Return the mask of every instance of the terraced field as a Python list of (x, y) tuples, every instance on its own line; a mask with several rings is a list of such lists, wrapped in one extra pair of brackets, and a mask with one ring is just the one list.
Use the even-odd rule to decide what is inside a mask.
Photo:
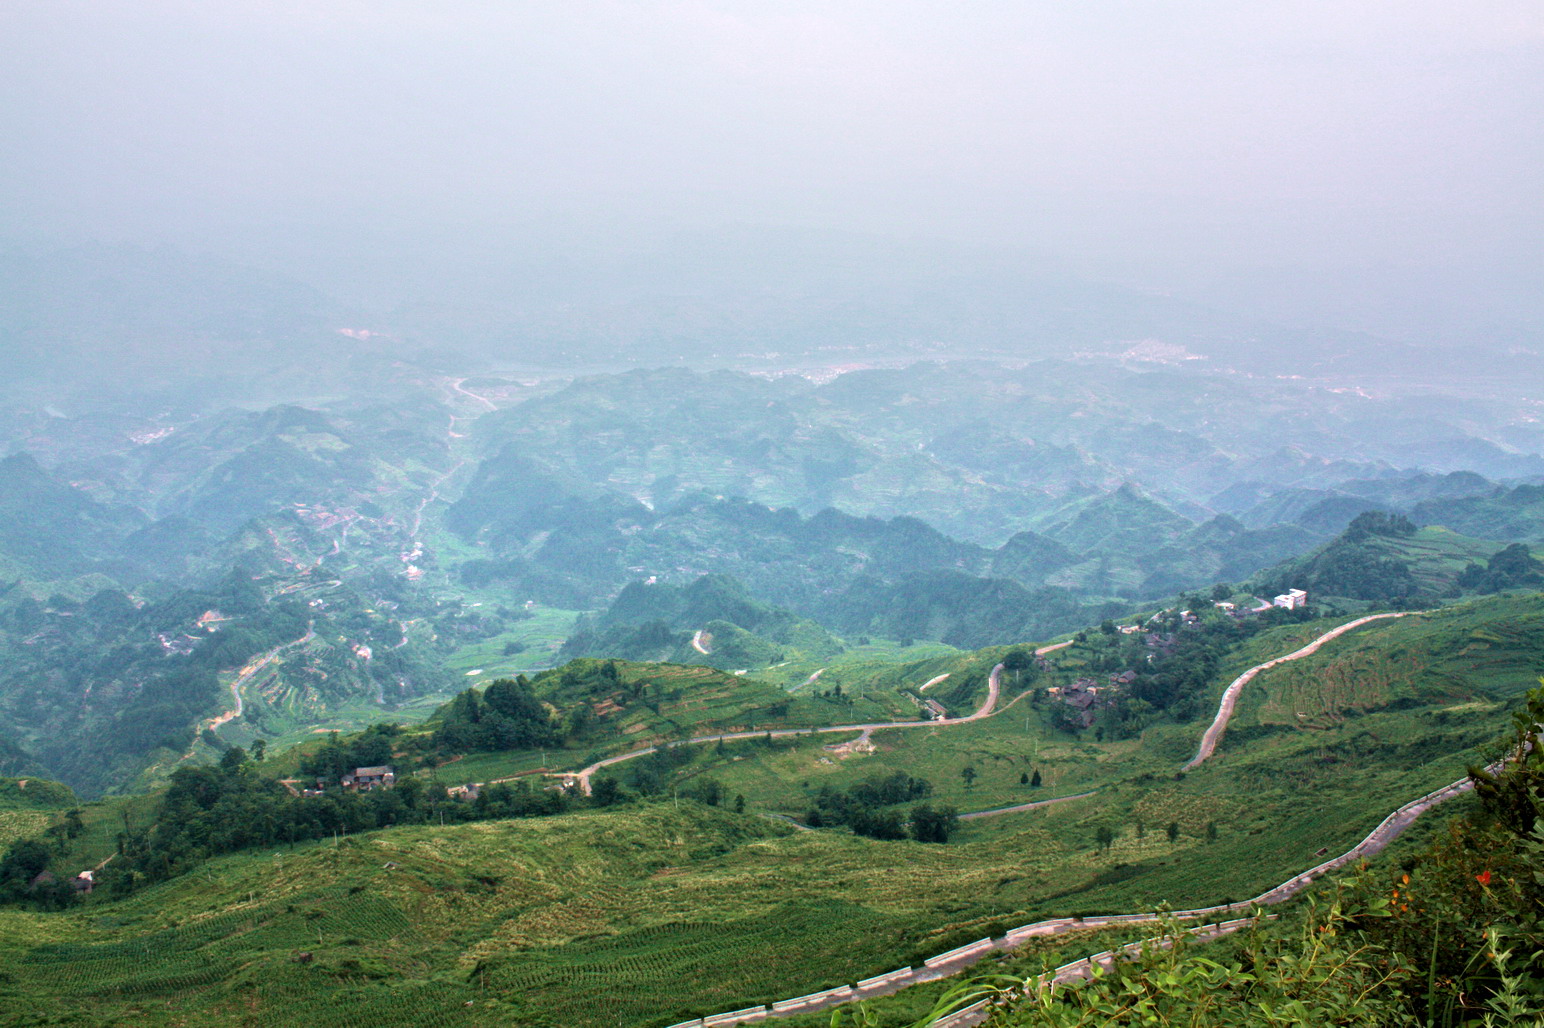
[(55, 815), (47, 812), (31, 810), (0, 810), (0, 851), (15, 840), (39, 834), (56, 819)]

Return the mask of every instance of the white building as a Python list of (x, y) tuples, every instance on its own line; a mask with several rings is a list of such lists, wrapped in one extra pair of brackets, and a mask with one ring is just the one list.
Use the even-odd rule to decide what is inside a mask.
[(1307, 594), (1305, 590), (1299, 589), (1290, 589), (1287, 593), (1276, 596), (1272, 602), (1273, 606), (1289, 610), (1301, 608), (1307, 604)]

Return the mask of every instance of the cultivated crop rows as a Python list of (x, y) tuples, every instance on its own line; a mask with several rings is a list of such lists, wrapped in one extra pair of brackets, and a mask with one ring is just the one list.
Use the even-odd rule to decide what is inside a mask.
[(99, 996), (146, 997), (178, 994), (187, 990), (203, 988), (232, 976), (244, 962), (259, 954), (309, 949), (323, 941), (379, 942), (413, 932), (410, 921), (389, 902), (365, 892), (347, 896), (344, 890), (338, 890), (300, 905), (273, 903), (217, 915), (119, 942), (50, 944), (33, 948), (11, 963), (11, 975), (31, 989), (61, 996)]
[[(502, 994), (528, 997), (534, 1010), (565, 1010), (565, 1024), (580, 1028), (644, 1022), (688, 993), (707, 1005), (749, 992), (772, 996), (791, 978), (819, 977), (863, 950), (879, 918), (858, 908), (790, 904), (769, 918), (725, 923), (669, 924), (642, 929), (596, 945), (579, 947), (582, 951), (515, 955), (488, 973), (486, 983)], [(777, 944), (792, 932), (805, 941), (797, 953)]]

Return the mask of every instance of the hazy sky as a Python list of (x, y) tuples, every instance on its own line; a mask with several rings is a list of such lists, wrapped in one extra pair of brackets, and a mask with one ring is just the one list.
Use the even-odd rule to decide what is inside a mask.
[(1473, 297), (1525, 305), (1538, 294), (1544, 221), (1544, 7), (1535, 0), (1436, 2), (896, 2), (659, 3), (352, 0), (6, 0), (0, 7), (0, 236), (169, 241), (284, 261), (315, 245), (337, 260), (419, 239), (513, 239), (580, 226), (592, 242), (617, 231), (764, 225), (1020, 246), (1085, 272), (1161, 288), (1258, 288), (1260, 269), (1296, 266), (1304, 284), (1358, 273), (1424, 291), (1447, 274)]

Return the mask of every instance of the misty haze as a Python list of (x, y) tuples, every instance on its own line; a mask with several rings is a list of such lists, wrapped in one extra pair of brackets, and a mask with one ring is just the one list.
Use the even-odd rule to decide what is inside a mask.
[(1544, 920), (1538, 848), (1544, 686), (1544, 14), (1529, 3), (1229, 6), (1008, 3), (236, 3), (12, 0), (0, 16), (0, 592), (0, 1023), (242, 1026), (967, 1026), (1536, 1023)]

